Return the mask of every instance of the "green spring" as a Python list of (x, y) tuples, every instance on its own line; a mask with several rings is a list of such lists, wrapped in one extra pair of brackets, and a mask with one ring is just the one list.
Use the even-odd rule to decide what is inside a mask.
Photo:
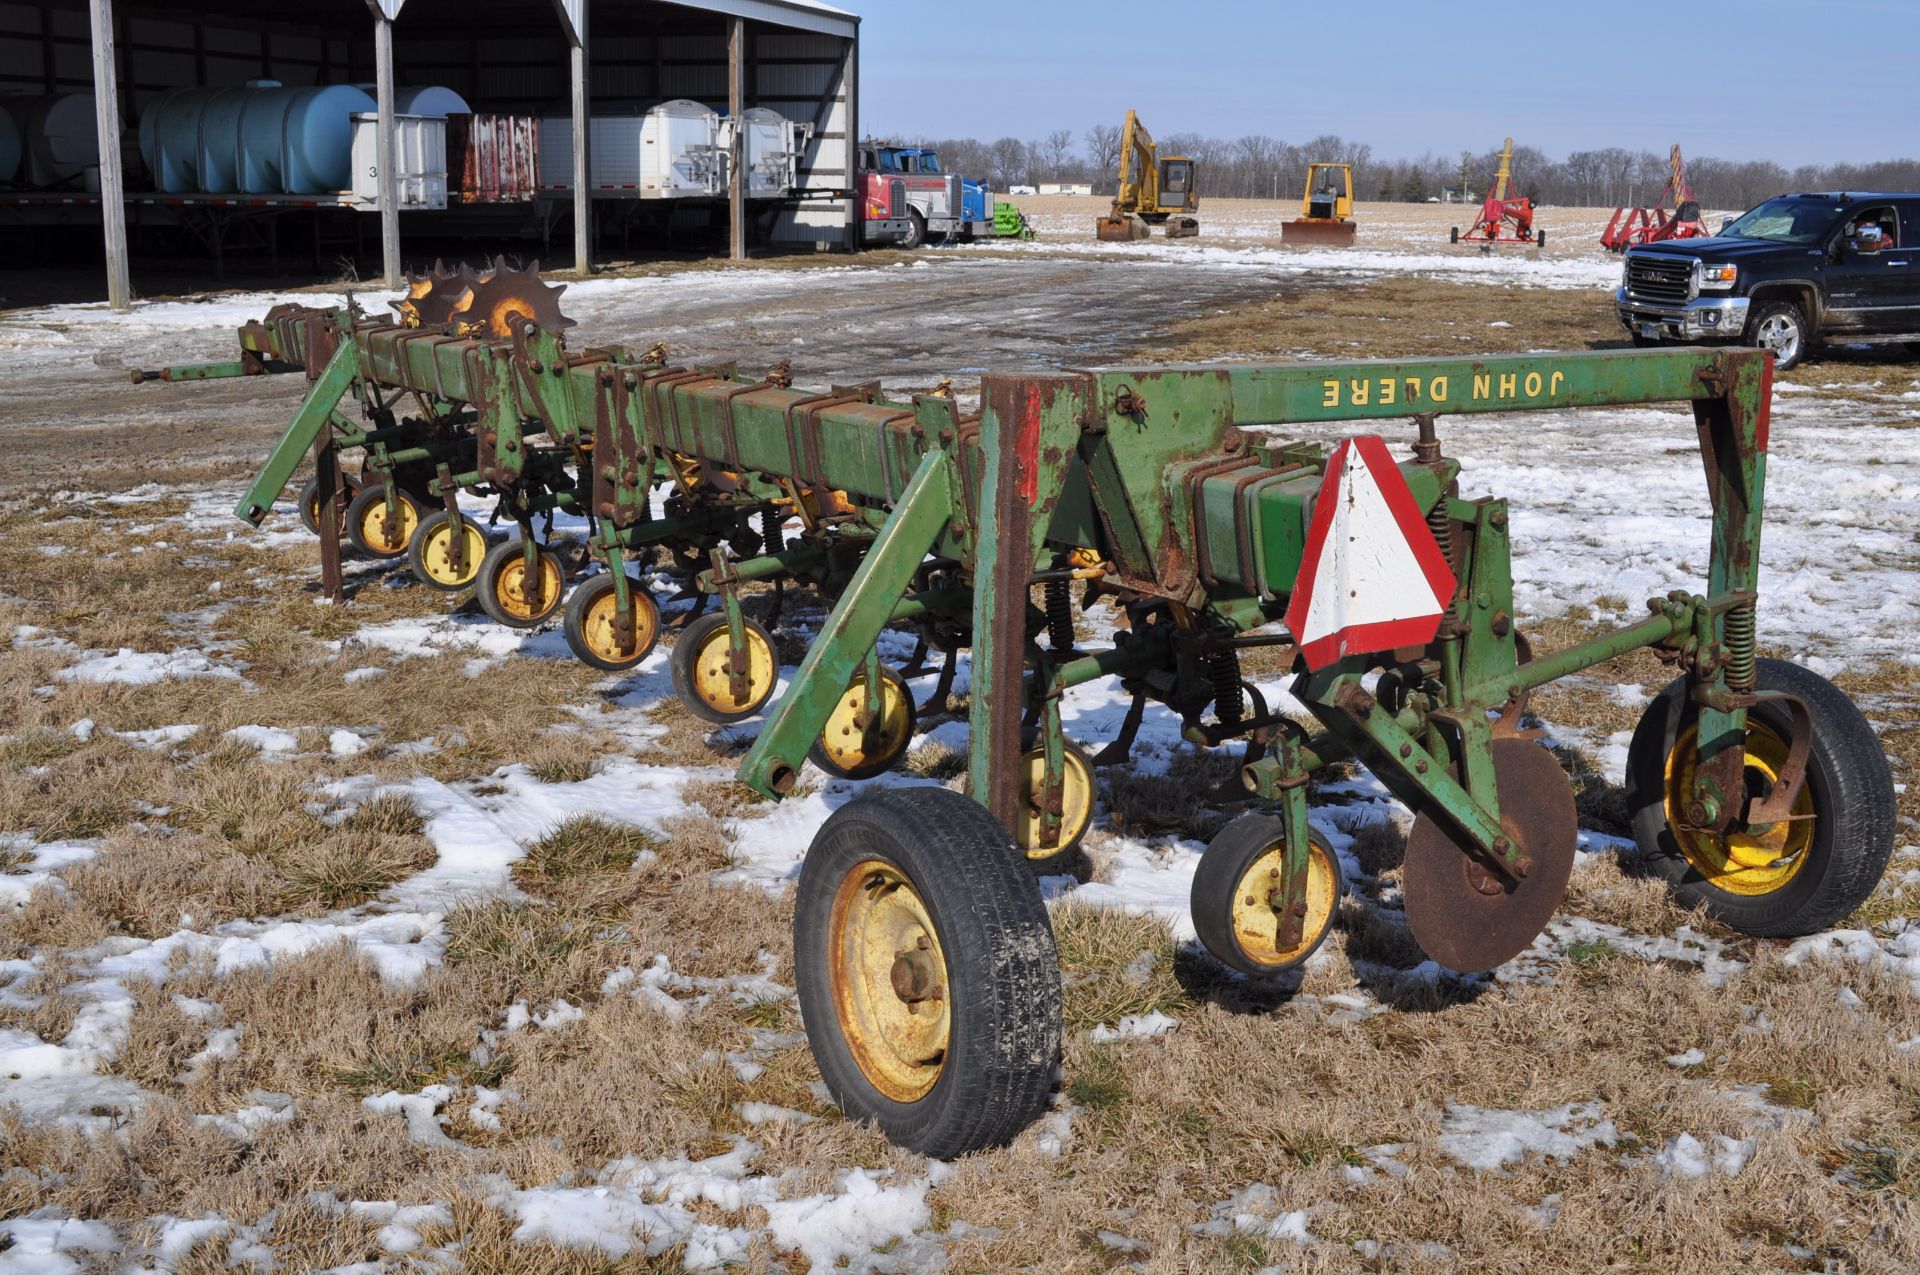
[(1756, 676), (1756, 613), (1754, 604), (1748, 603), (1727, 611), (1724, 622), (1724, 643), (1728, 658), (1728, 685), (1735, 690), (1750, 690), (1754, 684)]

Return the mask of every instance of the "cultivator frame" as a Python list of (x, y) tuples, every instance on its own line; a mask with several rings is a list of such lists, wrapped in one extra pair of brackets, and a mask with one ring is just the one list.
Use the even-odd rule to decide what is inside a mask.
[[(675, 685), (709, 721), (740, 721), (769, 703), (778, 674), (768, 617), (748, 616), (742, 591), (752, 581), (814, 584), (832, 608), (738, 766), (739, 781), (771, 799), (793, 794), (808, 758), (845, 777), (877, 775), (905, 755), (915, 716), (904, 678), (881, 663), (880, 635), (898, 625), (919, 631), (911, 678), (931, 648), (948, 652), (934, 704), (943, 709), (960, 650), (971, 650), (967, 798), (993, 818), (955, 817), (981, 872), (997, 872), (999, 836), (1037, 872), (1060, 870), (1092, 818), (1093, 767), (1126, 759), (1149, 702), (1168, 707), (1197, 746), (1244, 741), (1243, 785), (1278, 813), (1243, 817), (1210, 845), (1194, 881), (1195, 927), (1222, 961), (1259, 976), (1298, 965), (1333, 925), (1339, 866), (1308, 827), (1307, 786), (1331, 764), (1357, 760), (1415, 812), (1404, 883), (1408, 921), (1427, 953), (1457, 970), (1490, 969), (1528, 946), (1564, 894), (1577, 835), (1570, 781), (1526, 727), (1531, 690), (1644, 647), (1683, 673), (1688, 729), (1663, 756), (1666, 835), (1750, 844), (1805, 818), (1817, 705), (1760, 677), (1755, 619), (1773, 368), (1766, 351), (1685, 349), (1218, 367), (1142, 367), (983, 377), (977, 410), (966, 410), (948, 386), (895, 403), (870, 384), (797, 390), (784, 363), (759, 377), (601, 346), (573, 350), (524, 312), (498, 332), (413, 328), (343, 310), (284, 307), (242, 329), (239, 361), (135, 375), (165, 381), (304, 370), (308, 395), (235, 512), (257, 526), (309, 454), (330, 506), (338, 501), (337, 450), (357, 447), (391, 494), (405, 480), (455, 516), (460, 492), (491, 493), (523, 534), (489, 553), (538, 562), (532, 519), (561, 508), (588, 518), (587, 555), (608, 569), (578, 586), (608, 637), (592, 658), (569, 603), (568, 643), (601, 668), (631, 667), (652, 647), (659, 609), (632, 565), (665, 550), (710, 615), (684, 630), (674, 652)], [(1706, 581), (1650, 600), (1648, 617), (1550, 654), (1530, 651), (1515, 614), (1507, 502), (1459, 495), (1460, 464), (1442, 453), (1441, 418), (1667, 403), (1692, 407), (1712, 524)], [(940, 997), (1005, 998), (1008, 988), (944, 949), (954, 907), (910, 844), (880, 845), (884, 792), (848, 802), (822, 829), (803, 873), (798, 978), (811, 1003), (807, 1026), (842, 1107), (937, 1155), (1002, 1141), (1037, 1112), (1028, 1083), (1014, 1123), (935, 1135), (865, 1092), (835, 1058), (883, 1048), (901, 1013), (863, 1029), (852, 1007), (896, 992), (909, 1011)], [(1353, 501), (1347, 472), (1361, 453), (1382, 500), (1400, 510), (1392, 540), (1430, 566), (1431, 614), (1308, 640), (1314, 591), (1365, 566), (1325, 526)], [(1067, 736), (1061, 703), (1071, 688), (1114, 676), (1133, 697), (1124, 726), (1091, 761)], [(1272, 430), (1384, 421), (1411, 426), (1410, 450), (1396, 460), (1370, 435), (1336, 449), (1274, 440)], [(1310, 724), (1271, 710), (1240, 675), (1242, 651), (1277, 647)], [(1039, 1033), (1019, 1047), (1036, 1059), (1059, 1037), (1057, 992), (1001, 1006)], [(1084, 649), (1072, 619), (1075, 586), (1083, 608), (1110, 599), (1122, 621), (1109, 644)], [(869, 917), (879, 936), (818, 939), (804, 901), (821, 891), (834, 918)], [(921, 939), (855, 977), (832, 962), (902, 941), (918, 925)], [(848, 836), (861, 848), (844, 882), (808, 885), (816, 861), (845, 862)], [(1753, 712), (1786, 724), (1758, 762), (1748, 750)], [(1040, 942), (996, 911), (988, 945)], [(930, 1064), (895, 1058), (894, 1079)], [(874, 902), (905, 888), (911, 908)], [(337, 542), (322, 559), (338, 582)]]

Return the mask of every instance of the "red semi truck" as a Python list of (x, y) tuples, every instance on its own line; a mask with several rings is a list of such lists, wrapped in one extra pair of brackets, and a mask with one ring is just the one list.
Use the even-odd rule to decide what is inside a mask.
[(867, 143), (862, 145), (859, 183), (863, 241), (870, 244), (891, 244), (916, 249), (930, 237), (942, 240), (984, 238), (993, 236), (993, 208), (986, 186), (943, 171), (938, 154), (929, 149)]

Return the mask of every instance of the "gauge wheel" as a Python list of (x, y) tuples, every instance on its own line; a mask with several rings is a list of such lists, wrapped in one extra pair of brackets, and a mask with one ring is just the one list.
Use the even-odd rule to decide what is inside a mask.
[[(453, 593), (465, 590), (479, 577), (488, 548), (486, 535), (479, 525), (464, 515), (458, 516), (458, 529), (444, 508), (428, 516), (418, 527), (408, 547), (408, 565), (414, 576), (429, 587), (444, 592)], [(454, 546), (460, 542), (464, 536), (463, 559), (457, 571), (453, 559)]]
[[(314, 535), (319, 535), (322, 498), (317, 475), (309, 479), (300, 492), (298, 511), (302, 524)], [(343, 476), (348, 505), (361, 488), (358, 480), (350, 476)]]
[(1771, 301), (1757, 305), (1751, 315), (1745, 332), (1748, 345), (1773, 351), (1775, 358), (1775, 371), (1786, 371), (1803, 363), (1812, 349), (1812, 337), (1805, 312), (1796, 301)]
[(828, 1090), (849, 1119), (872, 1122), (898, 1146), (939, 1159), (1006, 1144), (1043, 1112), (1050, 1099), (1061, 1046), (1061, 982), (1052, 931), (1040, 891), (1006, 830), (983, 808), (959, 793), (933, 786), (867, 792), (834, 812), (814, 837), (802, 866), (795, 902), (794, 961), (800, 1007), (810, 1046)]
[(483, 611), (498, 623), (520, 629), (537, 627), (551, 617), (562, 605), (565, 589), (565, 575), (560, 559), (550, 547), (538, 546), (535, 570), (529, 571), (523, 544), (519, 539), (509, 539), (493, 547), (482, 562), (477, 582), (477, 595)]
[[(1831, 928), (1852, 913), (1875, 889), (1891, 853), (1896, 816), (1892, 780), (1885, 754), (1870, 725), (1846, 695), (1811, 671), (1782, 661), (1758, 660), (1757, 689), (1783, 691), (1798, 697), (1809, 708), (1813, 730), (1804, 786), (1787, 821), (1724, 835), (1687, 827), (1683, 814), (1691, 787), (1696, 713), (1688, 698), (1687, 678), (1676, 679), (1647, 707), (1629, 746), (1626, 791), (1635, 837), (1645, 861), (1683, 906), (1703, 906), (1711, 915), (1743, 933), (1763, 937), (1795, 937)], [(1788, 755), (1793, 714), (1779, 701), (1762, 701), (1747, 712), (1746, 797), (1757, 798), (1769, 791)]]
[(898, 673), (883, 665), (880, 671), (880, 688), (871, 724), (863, 730), (856, 718), (870, 707), (865, 668), (856, 673), (853, 684), (840, 696), (808, 757), (823, 770), (842, 779), (864, 780), (888, 771), (902, 758), (912, 741), (916, 724), (916, 704), (910, 691)]
[(1040, 801), (1045, 767), (1044, 747), (1036, 747), (1024, 752), (1019, 762), (1024, 782), (1022, 800), (1013, 831), (1016, 845), (1021, 848), (1031, 869), (1038, 875), (1052, 875), (1065, 871), (1090, 826), (1097, 809), (1098, 791), (1093, 764), (1083, 749), (1071, 740), (1065, 741), (1060, 830), (1050, 839), (1043, 838)]
[(405, 555), (424, 514), (416, 501), (404, 492), (398, 492), (393, 509), (388, 510), (385, 484), (368, 484), (359, 491), (348, 506), (345, 522), (345, 530), (349, 543), (362, 554), (379, 559), (394, 559)]
[(700, 618), (683, 630), (674, 646), (669, 668), (679, 700), (696, 716), (716, 724), (730, 724), (755, 715), (768, 702), (778, 685), (779, 664), (773, 637), (759, 622), (749, 619), (744, 622), (746, 660), (744, 697), (733, 687), (728, 620), (723, 610)]
[(612, 575), (603, 573), (589, 578), (574, 589), (566, 604), (563, 629), (569, 648), (578, 659), (592, 667), (611, 672), (623, 672), (642, 662), (655, 649), (660, 631), (660, 612), (651, 594), (640, 581), (628, 580), (633, 614), (632, 642), (623, 644), (614, 626), (618, 614), (616, 583)]
[(1305, 914), (1300, 942), (1282, 947), (1278, 937), (1280, 915), (1271, 899), (1282, 883), (1285, 852), (1284, 821), (1275, 815), (1247, 814), (1232, 822), (1210, 841), (1197, 867), (1191, 890), (1191, 910), (1197, 934), (1208, 951), (1227, 966), (1253, 976), (1274, 975), (1302, 963), (1326, 940), (1337, 914), (1344, 886), (1337, 857), (1317, 832), (1310, 832)]

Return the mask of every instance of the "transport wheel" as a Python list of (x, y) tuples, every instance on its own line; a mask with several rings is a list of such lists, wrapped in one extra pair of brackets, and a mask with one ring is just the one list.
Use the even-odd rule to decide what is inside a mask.
[(1544, 247), (1546, 240), (1546, 233), (1543, 229), (1536, 232), (1536, 247)]
[[(882, 665), (876, 704), (870, 706), (865, 669), (856, 673), (853, 684), (841, 695), (809, 756), (813, 762), (828, 773), (844, 779), (868, 779), (892, 768), (911, 744), (916, 724), (916, 704), (903, 679), (892, 669)], [(874, 712), (872, 724), (863, 730), (855, 718), (864, 711)]]
[(772, 696), (777, 685), (779, 666), (773, 638), (762, 625), (750, 619), (745, 621), (746, 691), (744, 698), (737, 697), (732, 687), (729, 631), (725, 612), (717, 612), (698, 619), (681, 633), (673, 649), (670, 666), (673, 684), (680, 701), (695, 715), (714, 724), (728, 724), (748, 718), (760, 710)]
[(1747, 344), (1775, 352), (1775, 371), (1785, 371), (1797, 366), (1805, 360), (1810, 349), (1811, 339), (1805, 314), (1797, 303), (1790, 301), (1774, 301), (1761, 304), (1751, 314), (1745, 335)]
[(1450, 230), (1450, 242), (1454, 244), (1458, 243), (1460, 239), (1460, 233), (1458, 227), (1452, 227)]
[(558, 555), (544, 545), (538, 548), (536, 571), (528, 572), (522, 541), (512, 538), (493, 547), (483, 560), (477, 582), (477, 597), (485, 613), (497, 622), (515, 628), (534, 628), (551, 617), (562, 605), (566, 578)]
[(1056, 837), (1043, 841), (1040, 800), (1045, 768), (1044, 748), (1038, 747), (1026, 751), (1020, 758), (1026, 797), (1017, 816), (1013, 836), (1036, 875), (1058, 874), (1077, 849), (1092, 821), (1097, 805), (1097, 784), (1092, 764), (1086, 753), (1073, 741), (1067, 740), (1064, 752), (1061, 824)]
[(916, 209), (909, 209), (909, 226), (906, 236), (899, 245), (906, 250), (914, 250), (919, 248), (925, 243), (927, 232), (925, 216)]
[[(323, 502), (317, 476), (309, 479), (302, 489), (299, 498), (299, 514), (302, 524), (314, 535), (320, 535), (320, 517)], [(347, 476), (344, 483), (349, 504), (360, 489), (360, 483), (355, 479)]]
[[(488, 546), (484, 531), (472, 520), (461, 514), (457, 529), (445, 509), (440, 509), (421, 522), (408, 546), (408, 565), (415, 577), (430, 588), (449, 593), (459, 592), (470, 586), (479, 577)], [(464, 535), (463, 564), (456, 571), (453, 559), (453, 549)]]
[(1195, 929), (1205, 948), (1227, 966), (1254, 976), (1277, 974), (1306, 960), (1321, 945), (1332, 927), (1344, 889), (1337, 857), (1317, 833), (1310, 833), (1305, 917), (1300, 942), (1282, 949), (1278, 941), (1280, 913), (1271, 899), (1283, 883), (1285, 841), (1283, 820), (1274, 815), (1248, 814), (1235, 819), (1208, 844), (1195, 873), (1190, 898)]
[(354, 548), (367, 556), (380, 559), (393, 559), (404, 555), (424, 515), (419, 505), (404, 492), (398, 493), (395, 507), (390, 517), (386, 502), (386, 487), (382, 484), (370, 484), (363, 487), (348, 506), (345, 522), (346, 537)]
[(1061, 1047), (1061, 983), (1052, 931), (1039, 891), (1006, 830), (982, 807), (952, 790), (915, 786), (869, 792), (844, 805), (824, 823), (808, 848), (797, 888), (794, 929), (795, 974), (802, 1015), (815, 1061), (831, 1094), (850, 1119), (875, 1122), (892, 1143), (941, 1160), (1007, 1143), (1046, 1109)]
[(592, 667), (611, 672), (622, 672), (640, 663), (655, 649), (660, 631), (660, 616), (655, 600), (643, 584), (629, 579), (629, 589), (633, 612), (632, 642), (623, 644), (614, 627), (617, 616), (616, 583), (612, 575), (603, 573), (590, 578), (576, 587), (566, 603), (563, 630), (569, 648), (578, 659)]
[[(1852, 913), (1873, 891), (1890, 857), (1896, 816), (1890, 767), (1871, 727), (1847, 696), (1815, 673), (1780, 660), (1758, 660), (1757, 689), (1788, 692), (1810, 709), (1812, 736), (1805, 783), (1789, 820), (1724, 836), (1686, 828), (1683, 814), (1692, 773), (1695, 719), (1684, 676), (1670, 684), (1648, 707), (1633, 736), (1628, 753), (1626, 792), (1636, 840), (1650, 867), (1666, 881), (1682, 906), (1703, 905), (1713, 916), (1743, 933), (1763, 937), (1794, 937), (1830, 928)], [(1748, 712), (1745, 773), (1748, 797), (1764, 797), (1787, 757), (1793, 716), (1785, 705), (1764, 701)]]

